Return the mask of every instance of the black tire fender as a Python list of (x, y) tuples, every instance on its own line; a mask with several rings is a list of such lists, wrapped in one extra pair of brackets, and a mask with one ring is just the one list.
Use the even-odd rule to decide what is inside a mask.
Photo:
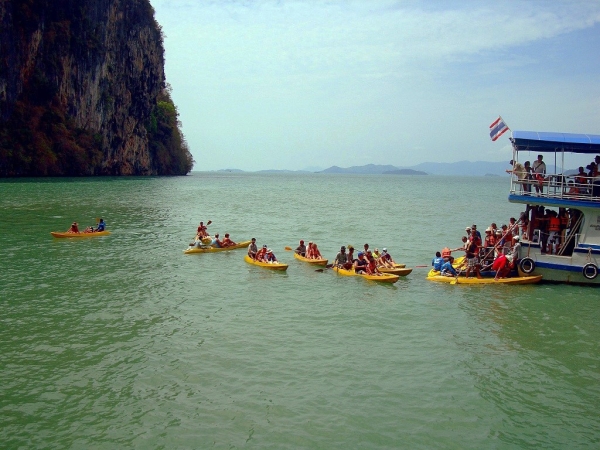
[(526, 258), (521, 259), (519, 263), (519, 267), (522, 272), (526, 274), (530, 274), (534, 271), (536, 266), (535, 262), (532, 258), (528, 257), (524, 257)]
[(592, 280), (596, 278), (598, 274), (598, 268), (595, 264), (591, 263), (587, 263), (589, 264), (584, 265), (582, 269), (582, 273), (585, 278), (589, 280)]

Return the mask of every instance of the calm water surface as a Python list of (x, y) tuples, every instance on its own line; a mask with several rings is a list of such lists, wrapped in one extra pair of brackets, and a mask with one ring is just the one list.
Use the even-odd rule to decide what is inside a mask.
[[(332, 260), (340, 245), (387, 247), (395, 259), (411, 267), (430, 264), (434, 252), (445, 246), (458, 247), (464, 226), (477, 223), (480, 229), (518, 215), (522, 207), (507, 203), (507, 179), (397, 176), (210, 174), (199, 173), (179, 178), (5, 180), (0, 183), (0, 437), (3, 448), (407, 448), (506, 449), (519, 448), (598, 448), (600, 444), (600, 298), (598, 289), (557, 285), (519, 286), (453, 286), (425, 281), (426, 268), (420, 268), (391, 287), (308, 268), (283, 250), (301, 239), (317, 241), (323, 254)], [(213, 220), (209, 232), (229, 233), (239, 241), (254, 237), (273, 248), (280, 260), (290, 264), (287, 273), (273, 273), (245, 264), (242, 250), (218, 254), (182, 255), (199, 221)], [(85, 240), (53, 239), (48, 232), (66, 230), (74, 219), (84, 227), (102, 215), (113, 233), (110, 237)]]

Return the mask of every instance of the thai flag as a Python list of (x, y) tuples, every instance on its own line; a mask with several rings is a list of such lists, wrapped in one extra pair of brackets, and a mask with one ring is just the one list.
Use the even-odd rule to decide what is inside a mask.
[(499, 115), (498, 119), (493, 122), (490, 126), (490, 136), (492, 141), (496, 141), (500, 136), (506, 132), (509, 128), (505, 123), (501, 117)]

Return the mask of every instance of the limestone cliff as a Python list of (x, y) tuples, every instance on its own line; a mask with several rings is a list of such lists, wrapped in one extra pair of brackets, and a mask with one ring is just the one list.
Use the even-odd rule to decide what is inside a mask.
[(179, 127), (176, 110), (165, 84), (162, 34), (149, 0), (0, 0), (0, 176), (49, 175), (141, 175), (186, 174), (192, 169), (193, 161)]

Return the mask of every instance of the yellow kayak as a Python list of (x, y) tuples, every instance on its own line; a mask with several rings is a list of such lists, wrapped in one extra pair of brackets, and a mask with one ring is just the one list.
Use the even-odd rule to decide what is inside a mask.
[(232, 246), (226, 247), (198, 247), (194, 246), (184, 250), (184, 254), (203, 253), (219, 252), (232, 250), (236, 249), (247, 248), (252, 241), (243, 241)]
[(247, 255), (243, 258), (247, 263), (251, 264), (268, 269), (274, 270), (285, 271), (287, 270), (288, 266), (287, 264), (281, 263), (270, 263), (258, 261), (254, 260)]
[(294, 257), (299, 260), (313, 265), (322, 266), (326, 266), (329, 260), (325, 259), (311, 259), (304, 257), (299, 254), (295, 252), (294, 253)]
[(507, 278), (501, 278), (497, 280), (491, 277), (487, 277), (479, 279), (474, 276), (467, 278), (463, 276), (459, 276), (458, 278), (439, 275), (439, 272), (436, 271), (437, 275), (428, 275), (427, 279), (431, 281), (451, 283), (454, 284), (523, 284), (532, 284), (539, 283), (542, 279), (542, 275), (532, 276), (517, 277)]
[(333, 267), (333, 270), (337, 272), (339, 275), (346, 276), (359, 276), (368, 280), (373, 281), (391, 283), (396, 283), (399, 279), (399, 275), (390, 274), (386, 273), (382, 273), (377, 275), (360, 274), (356, 273), (353, 269), (349, 270), (344, 269), (337, 267)]
[(413, 269), (411, 268), (407, 268), (395, 266), (397, 267), (393, 268), (378, 267), (379, 272), (385, 273), (392, 274), (400, 276), (405, 276), (411, 273)]
[(71, 232), (51, 232), (51, 235), (56, 238), (90, 238), (94, 237), (107, 236), (111, 234), (111, 231), (104, 230), (106, 231), (84, 233), (86, 232), (73, 233)]

